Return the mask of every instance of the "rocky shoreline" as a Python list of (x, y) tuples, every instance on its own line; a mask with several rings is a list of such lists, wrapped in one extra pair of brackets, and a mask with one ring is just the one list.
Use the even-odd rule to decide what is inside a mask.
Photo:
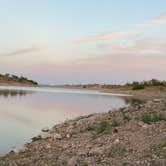
[(142, 165), (149, 166), (157, 165), (166, 166), (166, 98), (149, 100), (145, 102), (139, 102), (136, 100), (128, 107), (117, 110), (111, 110), (107, 113), (95, 114), (79, 117), (73, 120), (68, 120), (61, 124), (55, 125), (52, 129), (44, 128), (42, 134), (32, 139), (32, 142), (27, 144), (22, 148), (11, 152), (0, 158), (0, 166), (7, 166), (60, 166), (108, 166), (112, 165), (119, 166), (123, 166), (127, 165), (132, 166), (138, 166)]

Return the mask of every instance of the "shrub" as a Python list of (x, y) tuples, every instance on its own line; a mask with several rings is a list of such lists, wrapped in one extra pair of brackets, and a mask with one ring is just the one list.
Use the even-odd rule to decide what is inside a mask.
[(165, 114), (160, 113), (158, 114), (156, 113), (152, 115), (148, 113), (144, 113), (142, 116), (142, 120), (144, 123), (151, 124), (153, 122), (158, 122), (164, 120), (166, 120), (165, 116), (163, 115)]
[(145, 86), (140, 84), (136, 84), (138, 85), (134, 85), (132, 88), (132, 90), (138, 90), (145, 89)]
[(165, 118), (164, 114), (160, 113), (161, 114), (157, 114), (155, 113), (152, 118), (153, 123), (154, 122), (156, 122), (160, 121), (165, 120)]
[(97, 126), (96, 131), (97, 129), (97, 133), (101, 133), (104, 132), (109, 129), (109, 123), (106, 121), (101, 121)]
[(130, 115), (127, 113), (123, 113), (123, 120), (126, 121), (130, 121), (131, 119)]
[(147, 124), (150, 124), (151, 122), (151, 115), (148, 113), (144, 113), (142, 116), (142, 121)]

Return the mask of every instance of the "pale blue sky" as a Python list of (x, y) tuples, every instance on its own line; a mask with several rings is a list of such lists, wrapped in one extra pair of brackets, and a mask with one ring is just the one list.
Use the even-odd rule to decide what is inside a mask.
[[(117, 62), (118, 60), (121, 61), (121, 56), (131, 56), (132, 61), (129, 63), (136, 63), (132, 56), (138, 56), (143, 59), (146, 56), (159, 56), (160, 61), (165, 58), (166, 30), (166, 0), (160, 0), (91, 0), (49, 0), (45, 1), (39, 0), (0, 0), (0, 54), (1, 58), (0, 65), (0, 72), (7, 72), (26, 75), (41, 82), (56, 83), (69, 83), (92, 82), (100, 82), (104, 83), (115, 82), (119, 83), (135, 79), (148, 79), (152, 77), (156, 77), (160, 79), (166, 79), (159, 73), (166, 72), (159, 62), (156, 67), (152, 61), (148, 69), (155, 69), (153, 73), (148, 76), (142, 71), (136, 76), (131, 71), (137, 69), (129, 64), (122, 69)], [(110, 63), (106, 65), (105, 60), (109, 58)], [(116, 54), (116, 60), (110, 58)], [(117, 66), (112, 68), (113, 65), (116, 61)], [(145, 62), (144, 67), (147, 71), (147, 65)], [(142, 66), (137, 64), (137, 68), (142, 68)], [(100, 69), (100, 75), (95, 73)], [(110, 72), (112, 76), (108, 78)], [(103, 68), (107, 65), (107, 69)], [(151, 46), (154, 49), (150, 50)]]

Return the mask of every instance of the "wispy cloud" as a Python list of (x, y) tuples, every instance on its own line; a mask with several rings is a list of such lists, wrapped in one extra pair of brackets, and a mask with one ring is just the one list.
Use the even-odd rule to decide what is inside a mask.
[(0, 55), (5, 56), (12, 56), (25, 54), (36, 53), (41, 51), (47, 48), (43, 47), (35, 46), (32, 46), (30, 47), (17, 49), (13, 51), (7, 51), (3, 53), (0, 53)]
[[(114, 31), (107, 33), (103, 33), (92, 36), (87, 37), (74, 40), (73, 42), (76, 44), (86, 43), (91, 42), (95, 42), (104, 40), (121, 39), (128, 39), (132, 37), (134, 38), (138, 36), (139, 35), (146, 33), (141, 31), (143, 30), (135, 29), (137, 30), (130, 30), (126, 31), (124, 30), (118, 31)], [(166, 11), (165, 13), (161, 13), (158, 17), (152, 18), (152, 19), (147, 21), (143, 23), (137, 24), (138, 25), (144, 26), (149, 25), (166, 24)]]
[(157, 25), (166, 24), (166, 12), (162, 13), (157, 17), (151, 19), (143, 23), (137, 24), (138, 25), (144, 26), (149, 25)]
[(166, 41), (162, 40), (152, 39), (154, 40), (147, 39), (143, 39), (145, 40), (139, 40), (135, 41), (135, 43), (131, 45), (109, 44), (105, 44), (100, 46), (100, 48), (104, 49), (104, 50), (109, 52), (110, 53), (114, 55), (127, 55), (140, 55), (144, 54), (153, 55), (164, 55), (166, 51)]
[(132, 33), (121, 31), (112, 31), (114, 32), (99, 34), (94, 36), (90, 36), (88, 37), (75, 40), (74, 39), (74, 43), (79, 44), (81, 43), (94, 42), (102, 40), (106, 40), (118, 38), (124, 36), (131, 34)]
[[(159, 15), (159, 16), (147, 21), (141, 24), (145, 26), (148, 25), (152, 25), (151, 29), (149, 28), (142, 28), (136, 27), (134, 26), (135, 29), (124, 30), (107, 33), (101, 34), (94, 36), (81, 39), (75, 41), (75, 43), (98, 42), (97, 41), (103, 40), (107, 40), (105, 42), (101, 42), (96, 46), (101, 50), (96, 50), (102, 52), (102, 55), (106, 53), (108, 56), (115, 55), (119, 56), (126, 55), (124, 56), (133, 55), (131, 56), (138, 55), (143, 56), (148, 55), (155, 56), (153, 55), (161, 56), (165, 55), (166, 49), (166, 40), (162, 34), (165, 33), (164, 29), (162, 28), (163, 24), (166, 24), (166, 13), (163, 13)], [(157, 28), (156, 29), (156, 25), (160, 25), (162, 31)]]
[(161, 15), (151, 20), (151, 23), (154, 24), (165, 24), (166, 22), (166, 12), (161, 14), (159, 14)]

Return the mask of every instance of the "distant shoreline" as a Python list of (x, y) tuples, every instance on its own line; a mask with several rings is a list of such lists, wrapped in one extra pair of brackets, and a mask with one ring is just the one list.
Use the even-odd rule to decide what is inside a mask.
[[(85, 89), (84, 85), (57, 85), (53, 86), (47, 86), (50, 87), (64, 88), (75, 89), (94, 90), (98, 90), (102, 92), (110, 93), (114, 93), (116, 94), (118, 93), (132, 95), (133, 97), (134, 98), (146, 100), (152, 99), (165, 96), (166, 91), (166, 87), (162, 86), (150, 86), (145, 88), (145, 89), (138, 90), (134, 90), (133, 91), (132, 86), (120, 85), (111, 86), (108, 88), (103, 88), (102, 85), (99, 85), (91, 87), (86, 87)], [(86, 84), (85, 86), (87, 86)]]
[(113, 86), (110, 88), (102, 88), (102, 85), (100, 85), (92, 87), (86, 87), (86, 88), (81, 85), (82, 86), (78, 85), (44, 85), (40, 84), (36, 85), (23, 84), (17, 83), (0, 83), (0, 86), (15, 86), (32, 87), (45, 88), (43, 87), (50, 88), (58, 88), (71, 89), (90, 90), (96, 90), (105, 93), (122, 94), (131, 95), (133, 99), (134, 98), (140, 99), (147, 100), (155, 98), (162, 97), (165, 95), (166, 91), (166, 87), (160, 86), (154, 86), (146, 87), (145, 89), (137, 90), (132, 90), (131, 86)]

